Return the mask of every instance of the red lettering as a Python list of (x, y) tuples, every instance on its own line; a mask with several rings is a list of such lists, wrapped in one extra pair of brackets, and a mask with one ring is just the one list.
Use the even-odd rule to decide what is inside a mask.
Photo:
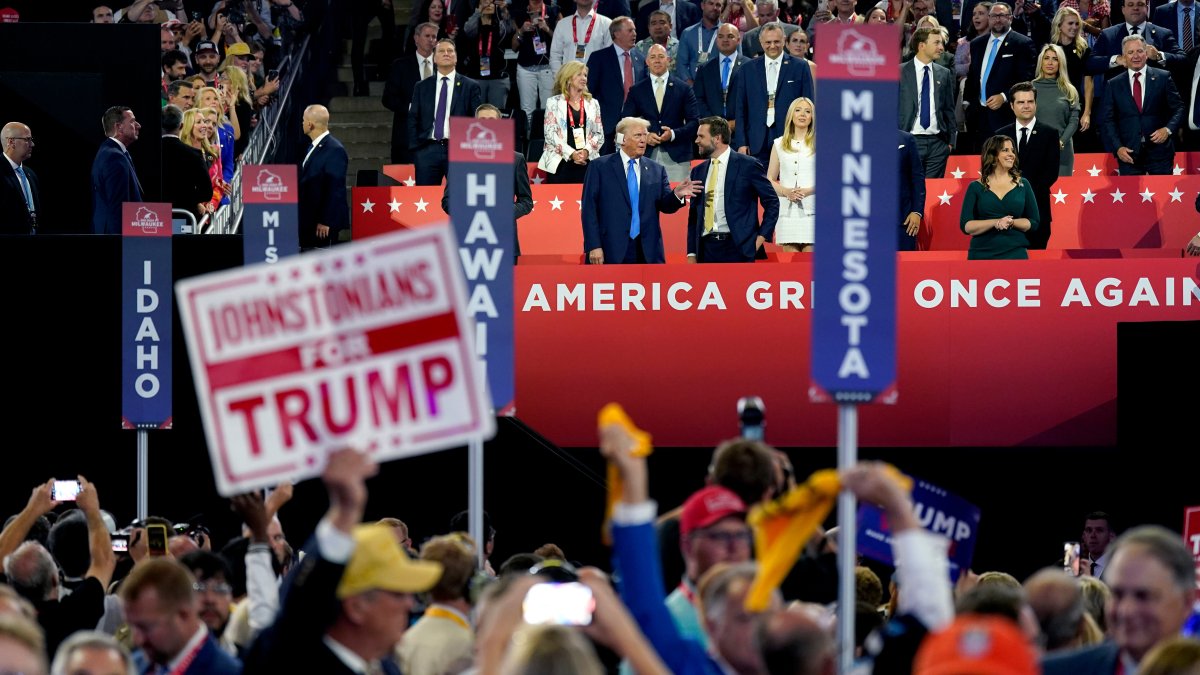
[(261, 448), (254, 418), (254, 409), (260, 407), (264, 404), (264, 400), (261, 396), (240, 401), (234, 401), (229, 404), (229, 409), (233, 412), (242, 414), (249, 438), (252, 457), (261, 455)]
[(381, 412), (387, 414), (390, 422), (395, 425), (400, 419), (400, 407), (402, 393), (407, 405), (409, 419), (415, 419), (417, 414), (416, 405), (409, 365), (405, 363), (397, 366), (395, 376), (395, 387), (389, 391), (382, 379), (379, 372), (374, 370), (369, 371), (366, 375), (368, 394), (371, 401), (372, 425), (377, 428), (382, 428)]
[(343, 422), (334, 421), (331, 401), (332, 397), (329, 390), (330, 386), (328, 382), (323, 381), (319, 384), (324, 420), (329, 430), (335, 434), (341, 434), (351, 430), (355, 425), (357, 418), (357, 400), (355, 392), (353, 375), (348, 375), (345, 379), (345, 383), (347, 402), (347, 419)]
[(435, 417), (438, 413), (436, 397), (440, 390), (446, 389), (453, 383), (454, 375), (449, 360), (441, 356), (425, 359), (421, 364), (429, 413)]
[[(285, 447), (292, 448), (295, 444), (291, 428), (293, 424), (297, 425), (307, 436), (310, 442), (316, 442), (318, 437), (307, 418), (310, 405), (309, 395), (305, 390), (297, 388), (278, 392), (275, 396), (276, 409), (280, 422)], [(298, 407), (289, 404), (290, 399), (296, 401)]]

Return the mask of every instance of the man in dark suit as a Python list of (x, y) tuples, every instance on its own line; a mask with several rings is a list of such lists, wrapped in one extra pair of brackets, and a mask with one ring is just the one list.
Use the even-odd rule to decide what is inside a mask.
[(454, 41), (444, 38), (437, 43), (434, 53), (435, 75), (416, 83), (406, 122), (408, 142), (415, 168), (416, 185), (439, 185), (447, 174), (450, 116), (472, 116), (482, 101), (482, 92), (477, 82), (456, 73), (457, 57)]
[(585, 175), (581, 206), (585, 253), (590, 264), (637, 263), (665, 263), (665, 258), (658, 214), (675, 212), (683, 207), (685, 198), (695, 193), (692, 180), (684, 180), (673, 191), (662, 166), (644, 156), (647, 144), (649, 122), (643, 119), (626, 117), (617, 124), (616, 130), (624, 136), (619, 151), (593, 161)]
[(898, 236), (898, 251), (917, 251), (917, 240), (923, 215), (926, 194), (925, 185), (925, 176), (917, 142), (913, 135), (901, 129), (899, 133), (899, 188), (898, 213), (901, 218), (901, 230)]
[[(1093, 119), (1100, 119), (1104, 116), (1105, 90), (1108, 80), (1125, 72), (1128, 66), (1123, 57), (1123, 40), (1130, 35), (1141, 35), (1147, 45), (1147, 63), (1152, 67), (1178, 73), (1177, 91), (1184, 90), (1179, 85), (1184, 78), (1190, 79), (1190, 71), (1184, 76), (1186, 56), (1179, 46), (1174, 33), (1166, 28), (1147, 21), (1148, 13), (1147, 0), (1125, 0), (1123, 7), (1125, 20), (1101, 31), (1094, 44), (1092, 54), (1084, 65), (1088, 75), (1099, 75), (1095, 81), (1093, 100), (1098, 104), (1093, 111)], [(1116, 148), (1106, 147), (1106, 151), (1112, 151)]]
[(122, 234), (122, 205), (126, 202), (143, 202), (142, 189), (127, 148), (138, 139), (141, 126), (130, 108), (122, 106), (112, 106), (102, 116), (102, 126), (107, 138), (102, 142), (92, 165), (91, 178), (93, 201), (93, 232), (99, 234)]
[(442, 564), (410, 559), (397, 543), (393, 529), (385, 524), (361, 525), (367, 500), (366, 479), (377, 474), (377, 466), (363, 454), (349, 448), (330, 453), (323, 477), (331, 506), (318, 525), (297, 568), (288, 578), (286, 592), (281, 593), (282, 605), (273, 624), (252, 645), (245, 658), (243, 675), (266, 675), (274, 673), (320, 673), (324, 675), (354, 675), (379, 672), (395, 675), (400, 671), (392, 661), (392, 651), (407, 629), (415, 593), (427, 591), (442, 577)]
[(162, 199), (171, 203), (173, 208), (189, 210), (198, 220), (209, 211), (214, 190), (202, 152), (185, 144), (179, 138), (183, 121), (183, 113), (177, 106), (167, 105), (162, 110), (161, 120), (162, 136), (161, 148), (162, 166)]
[(695, 80), (694, 89), (698, 106), (698, 113), (701, 118), (715, 116), (727, 118), (727, 99), (733, 89), (734, 79), (740, 68), (751, 59), (739, 54), (740, 33), (735, 25), (727, 23), (719, 26), (717, 34), (717, 54), (698, 69)]
[[(753, 262), (759, 248), (773, 237), (779, 210), (779, 199), (768, 179), (763, 165), (750, 156), (733, 152), (729, 144), (731, 134), (727, 121), (718, 117), (700, 119), (696, 142), (700, 152), (707, 160), (694, 168), (691, 177), (693, 183), (703, 190), (704, 198), (692, 198), (689, 212), (687, 253), (689, 262)], [(758, 217), (760, 203), (763, 211), (761, 224)]]
[(956, 79), (952, 71), (934, 62), (944, 51), (944, 39), (939, 29), (924, 26), (915, 30), (910, 45), (915, 55), (912, 61), (901, 66), (899, 100), (899, 128), (915, 135), (927, 178), (940, 178), (944, 176), (947, 160), (956, 135), (957, 125), (955, 118)]
[(656, 44), (651, 47), (646, 57), (648, 77), (642, 79), (631, 89), (622, 112), (622, 117), (635, 117), (648, 120), (650, 124), (647, 143), (652, 148), (648, 157), (664, 167), (671, 182), (685, 181), (690, 173), (690, 163), (699, 115), (695, 95), (686, 82), (670, 74), (668, 57), (665, 48)]
[(413, 42), (416, 49), (393, 62), (384, 90), (382, 104), (394, 113), (392, 126), (391, 159), (392, 163), (411, 163), (411, 158), (407, 133), (407, 117), (416, 84), (432, 75), (434, 71), (433, 61), (438, 29), (437, 24), (426, 22), (417, 27), (414, 32)]
[[(531, 212), (533, 208), (533, 203), (527, 164), (525, 157), (521, 152), (515, 150), (513, 167), (514, 189), (514, 226), (513, 261), (515, 265), (520, 254), (520, 246), (517, 228), (517, 221)], [(476, 110), (475, 117), (479, 119), (501, 119), (502, 115), (496, 107), (488, 103), (484, 103)], [(447, 182), (441, 202), (442, 211), (449, 214), (449, 202), (450, 186)]]
[(977, 152), (985, 139), (995, 134), (997, 129), (1014, 121), (1011, 109), (1007, 104), (1006, 93), (1011, 86), (1019, 82), (1032, 80), (1035, 73), (1035, 45), (1030, 39), (1011, 30), (1012, 10), (1008, 4), (998, 1), (989, 10), (990, 32), (972, 39), (970, 48), (971, 62), (965, 86), (963, 99), (967, 106), (968, 127), (973, 130), (973, 151)]
[(1174, 148), (1172, 137), (1181, 125), (1184, 113), (1183, 103), (1168, 72), (1145, 65), (1149, 55), (1145, 40), (1137, 34), (1124, 39), (1123, 56), (1129, 70), (1109, 80), (1105, 90), (1105, 105), (1101, 114), (1101, 135), (1107, 147), (1112, 148), (1119, 161), (1118, 167), (1120, 175), (1171, 175), (1173, 170)]
[(1012, 24), (1013, 30), (1031, 39), (1036, 49), (1040, 51), (1040, 47), (1050, 41), (1052, 15), (1048, 16), (1043, 10), (1042, 3), (1032, 0), (1017, 0), (1014, 10), (1014, 16)]
[(1013, 139), (1018, 154), (1018, 167), (1023, 177), (1028, 180), (1034, 193), (1039, 212), (1039, 227), (1026, 233), (1030, 249), (1045, 249), (1050, 236), (1052, 216), (1050, 192), (1059, 175), (1059, 163), (1061, 146), (1057, 129), (1036, 121), (1036, 90), (1031, 83), (1025, 82), (1013, 85), (1008, 95), (1015, 117), (1015, 123), (1001, 128), (997, 133)]
[(36, 214), (40, 205), (40, 192), (36, 174), (24, 163), (31, 156), (34, 143), (30, 128), (21, 122), (9, 122), (0, 131), (0, 146), (7, 161), (0, 164), (0, 234), (36, 234)]
[(633, 85), (645, 76), (645, 57), (635, 46), (637, 33), (632, 19), (625, 15), (613, 20), (609, 28), (613, 44), (590, 55), (587, 60), (588, 72), (588, 90), (599, 102), (604, 132), (604, 142), (600, 154), (611, 154), (615, 147), (613, 133), (628, 94)]
[(120, 592), (127, 621), (137, 648), (133, 655), (134, 665), (139, 673), (168, 672), (190, 675), (237, 675), (242, 672), (241, 664), (222, 650), (213, 634), (208, 631), (199, 616), (193, 577), (183, 564), (171, 558), (150, 558), (139, 563), (122, 583)]
[[(1173, 0), (1155, 8), (1153, 12), (1151, 21), (1153, 25), (1164, 28), (1172, 32), (1182, 50), (1186, 54), (1190, 53), (1194, 47), (1200, 45), (1200, 33), (1197, 29), (1197, 7), (1194, 0), (1185, 1), (1179, 0)], [(1190, 31), (1186, 31), (1184, 27), (1190, 27)]]
[(631, 15), (631, 6), (629, 0), (595, 0), (595, 10), (599, 14), (614, 20), (619, 17), (623, 16), (627, 17)]
[(701, 15), (701, 8), (689, 0), (651, 0), (649, 2), (639, 5), (635, 25), (637, 35), (649, 35), (649, 17), (652, 12), (660, 10), (665, 11), (672, 15), (672, 36), (679, 38), (685, 29), (700, 21)]
[(1121, 535), (1111, 547), (1111, 561), (1104, 574), (1104, 581), (1114, 593), (1105, 609), (1109, 640), (1099, 645), (1047, 656), (1042, 663), (1044, 675), (1110, 675), (1133, 672), (1152, 648), (1179, 635), (1191, 612), (1196, 595), (1194, 562), (1189, 547), (1179, 535), (1159, 526), (1152, 525), (1134, 528)]
[(792, 101), (799, 97), (813, 98), (814, 87), (807, 60), (793, 57), (784, 51), (784, 32), (780, 24), (767, 24), (759, 34), (764, 53), (763, 58), (755, 59), (740, 69), (727, 107), (734, 122), (733, 147), (740, 153), (755, 156), (765, 167), (769, 162), (772, 141), (781, 135), (785, 122), (784, 117)]
[(312, 105), (305, 109), (302, 120), (303, 131), (312, 141), (302, 161), (299, 176), (299, 244), (302, 251), (318, 248), (328, 248), (337, 242), (340, 230), (348, 228), (350, 224), (347, 190), (348, 155), (343, 145), (328, 132), (329, 112), (323, 105)]

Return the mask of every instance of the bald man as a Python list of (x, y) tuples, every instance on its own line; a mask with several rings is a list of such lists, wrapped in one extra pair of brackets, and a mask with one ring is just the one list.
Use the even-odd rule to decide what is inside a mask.
[(30, 128), (21, 122), (9, 122), (0, 131), (0, 146), (7, 161), (0, 164), (0, 234), (35, 234), (37, 225), (36, 215), (40, 202), (40, 193), (36, 174), (23, 163), (31, 156), (34, 144)]
[(302, 125), (303, 133), (311, 139), (311, 144), (305, 151), (299, 171), (299, 242), (301, 251), (329, 247), (336, 243), (340, 231), (350, 226), (347, 191), (348, 156), (344, 146), (329, 133), (329, 112), (323, 105), (311, 105), (303, 112)]

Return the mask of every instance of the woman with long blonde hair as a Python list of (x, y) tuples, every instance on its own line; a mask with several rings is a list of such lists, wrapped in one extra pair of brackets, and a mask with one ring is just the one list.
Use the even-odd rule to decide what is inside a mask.
[(1064, 65), (1065, 54), (1062, 48), (1055, 44), (1046, 44), (1038, 56), (1036, 76), (1033, 82), (1037, 104), (1037, 119), (1056, 129), (1059, 135), (1060, 153), (1059, 176), (1072, 176), (1074, 160), (1073, 138), (1080, 125), (1080, 99), (1077, 89), (1068, 79)]
[(218, 117), (218, 111), (210, 108), (193, 108), (184, 112), (183, 124), (180, 139), (184, 143), (199, 150), (204, 157), (213, 189), (212, 197), (207, 206), (210, 212), (215, 210), (225, 195), (226, 185), (222, 178), (219, 147), (214, 143), (216, 136), (214, 122)]
[(1051, 43), (1062, 48), (1064, 58), (1059, 69), (1065, 69), (1067, 78), (1079, 93), (1081, 111), (1080, 115), (1079, 130), (1086, 133), (1091, 128), (1094, 91), (1094, 77), (1086, 74), (1085, 65), (1093, 53), (1083, 29), (1086, 25), (1079, 11), (1071, 6), (1061, 6), (1052, 20)]
[(780, 199), (780, 209), (775, 232), (775, 240), (785, 251), (800, 252), (813, 250), (815, 229), (814, 210), (815, 172), (815, 107), (812, 100), (800, 96), (790, 104), (785, 119), (783, 133), (772, 145), (767, 175)]
[(587, 88), (588, 67), (583, 63), (578, 61), (567, 61), (561, 67), (556, 77), (552, 95), (546, 102), (544, 116), (544, 149), (538, 166), (547, 172), (549, 183), (581, 183), (589, 161), (597, 158), (604, 139), (599, 102), (594, 99)]

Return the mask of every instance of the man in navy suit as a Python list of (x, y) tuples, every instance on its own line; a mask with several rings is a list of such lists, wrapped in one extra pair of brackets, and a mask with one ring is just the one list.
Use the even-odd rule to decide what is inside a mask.
[(621, 16), (613, 20), (609, 28), (612, 41), (611, 45), (588, 56), (588, 90), (599, 102), (604, 132), (604, 142), (600, 154), (611, 154), (615, 147), (613, 135), (628, 93), (634, 84), (645, 76), (645, 57), (636, 47), (636, 31), (632, 18)]
[(728, 23), (719, 26), (717, 34), (717, 53), (698, 69), (694, 84), (694, 89), (701, 118), (713, 116), (728, 118), (727, 103), (729, 94), (733, 91), (734, 79), (740, 68), (751, 59), (739, 54), (740, 34), (736, 26)]
[[(1186, 55), (1179, 47), (1175, 35), (1171, 30), (1147, 21), (1148, 13), (1147, 0), (1125, 0), (1123, 7), (1125, 21), (1106, 28), (1098, 36), (1085, 66), (1087, 74), (1101, 76), (1095, 79), (1094, 101), (1099, 104), (1093, 111), (1093, 119), (1103, 118), (1106, 101), (1105, 91), (1107, 81), (1120, 74), (1125, 73), (1128, 66), (1123, 57), (1123, 40), (1130, 35), (1141, 35), (1147, 46), (1147, 63), (1152, 67), (1176, 72), (1179, 78), (1176, 89), (1182, 91), (1179, 83), (1186, 78), (1190, 86), (1191, 72), (1182, 73), (1186, 60)], [(1104, 147), (1108, 151), (1115, 151), (1113, 147)]]
[(299, 244), (302, 251), (317, 248), (328, 248), (338, 241), (339, 231), (349, 227), (347, 188), (348, 156), (344, 146), (328, 132), (329, 112), (323, 105), (312, 105), (305, 109), (302, 119), (303, 132), (313, 141), (306, 150), (299, 174)]
[(1105, 105), (1102, 109), (1101, 134), (1106, 146), (1112, 149), (1119, 161), (1119, 175), (1171, 175), (1173, 170), (1174, 148), (1172, 137), (1181, 125), (1184, 113), (1183, 103), (1169, 74), (1165, 71), (1147, 66), (1148, 50), (1145, 40), (1139, 35), (1131, 35), (1123, 40), (1123, 58), (1129, 70), (1108, 80), (1105, 92)]
[(450, 117), (457, 116), (471, 117), (482, 102), (482, 92), (478, 82), (456, 73), (457, 57), (454, 41), (446, 38), (438, 41), (434, 53), (435, 75), (416, 83), (407, 117), (407, 138), (415, 168), (415, 181), (417, 185), (439, 185), (447, 175)]
[(813, 84), (809, 67), (806, 60), (793, 57), (784, 51), (784, 29), (778, 24), (767, 24), (759, 34), (764, 53), (763, 58), (753, 60), (741, 69), (727, 106), (731, 118), (735, 123), (732, 142), (738, 153), (755, 156), (765, 167), (768, 163), (773, 140), (782, 135), (785, 114), (794, 99), (800, 97), (813, 98)]
[(1037, 91), (1031, 83), (1021, 82), (1010, 88), (1009, 97), (1016, 121), (998, 130), (998, 134), (1011, 137), (1017, 150), (1019, 171), (1029, 183), (1034, 193), (1039, 213), (1039, 223), (1037, 228), (1026, 233), (1030, 249), (1045, 249), (1050, 238), (1052, 221), (1051, 200), (1051, 191), (1059, 176), (1060, 143), (1058, 132), (1055, 128), (1036, 120)]
[(1013, 122), (1013, 114), (1008, 104), (1006, 94), (1010, 87), (1018, 82), (1031, 81), (1035, 73), (1035, 45), (1029, 38), (1011, 30), (1012, 9), (1007, 3), (997, 2), (989, 10), (990, 32), (974, 38), (970, 46), (971, 62), (965, 85), (963, 99), (967, 106), (968, 127), (972, 130), (974, 150), (978, 151), (983, 141), (995, 134), (997, 129)]
[(382, 98), (383, 105), (394, 113), (392, 126), (391, 159), (392, 163), (410, 163), (411, 159), (407, 134), (407, 117), (416, 84), (434, 74), (433, 53), (436, 45), (438, 28), (436, 24), (427, 22), (416, 27), (413, 37), (414, 49), (394, 61), (391, 67)]
[[(779, 199), (766, 176), (763, 165), (750, 156), (733, 152), (729, 145), (730, 133), (728, 122), (718, 117), (700, 119), (696, 142), (700, 152), (707, 160), (694, 168), (691, 176), (692, 182), (703, 189), (704, 198), (692, 198), (688, 226), (687, 262), (753, 262), (759, 248), (773, 237), (779, 210)], [(758, 217), (760, 203), (764, 212), (761, 224)]]
[[(1200, 45), (1200, 40), (1196, 39), (1200, 34), (1197, 30), (1197, 7), (1194, 0), (1186, 2), (1179, 0), (1174, 0), (1155, 8), (1152, 17), (1152, 24), (1171, 31), (1185, 54), (1189, 53), (1195, 46)], [(1189, 42), (1187, 35), (1183, 28), (1190, 24), (1191, 41)]]
[(9, 122), (0, 131), (0, 146), (7, 161), (0, 164), (0, 234), (36, 234), (36, 213), (40, 204), (40, 191), (36, 174), (24, 163), (31, 156), (34, 143), (30, 128), (19, 122)]
[(106, 110), (102, 118), (102, 124), (106, 139), (102, 142), (92, 165), (91, 178), (93, 198), (93, 232), (97, 234), (122, 234), (122, 205), (126, 202), (143, 202), (143, 192), (127, 148), (138, 139), (141, 126), (130, 108), (123, 106), (114, 106)]
[(216, 639), (199, 617), (193, 577), (183, 564), (171, 558), (150, 558), (139, 563), (122, 583), (120, 592), (124, 605), (125, 615), (137, 649), (132, 656), (138, 673), (167, 672), (194, 675), (238, 675), (242, 670), (240, 663), (221, 649)]
[(618, 152), (602, 156), (591, 163), (585, 175), (581, 206), (585, 253), (590, 264), (619, 263), (664, 263), (665, 259), (658, 213), (675, 213), (683, 207), (685, 198), (695, 193), (692, 181), (684, 180), (672, 191), (666, 172), (661, 165), (644, 157), (648, 137), (649, 122), (643, 119), (626, 117), (617, 124), (616, 130), (624, 136)]
[(910, 43), (915, 55), (911, 62), (902, 64), (900, 73), (899, 124), (900, 129), (911, 132), (915, 137), (924, 165), (925, 176), (942, 179), (957, 130), (955, 108), (957, 82), (953, 73), (934, 61), (945, 51), (941, 30), (924, 26), (915, 30)]
[(672, 16), (672, 36), (679, 38), (685, 29), (698, 22), (701, 17), (701, 8), (689, 0), (652, 0), (639, 6), (635, 23), (635, 27), (638, 35), (649, 35), (649, 18), (651, 13), (658, 10), (665, 11)]
[(898, 237), (898, 251), (917, 251), (917, 240), (923, 215), (926, 194), (923, 164), (915, 137), (902, 129), (899, 132), (899, 194), (898, 213), (901, 218), (901, 230)]
[(647, 143), (652, 149), (648, 157), (664, 166), (670, 181), (677, 182), (686, 180), (690, 171), (690, 163), (699, 115), (695, 95), (686, 82), (670, 74), (668, 57), (665, 48), (656, 44), (651, 47), (646, 57), (648, 77), (642, 79), (631, 89), (622, 112), (622, 117), (634, 117), (646, 119), (650, 124)]
[(1136, 527), (1122, 535), (1111, 547), (1111, 561), (1104, 574), (1104, 580), (1114, 594), (1104, 607), (1110, 640), (1099, 645), (1047, 656), (1042, 663), (1044, 675), (1109, 675), (1134, 672), (1152, 647), (1179, 635), (1191, 612), (1196, 595), (1194, 562), (1188, 547), (1179, 535), (1159, 526)]

